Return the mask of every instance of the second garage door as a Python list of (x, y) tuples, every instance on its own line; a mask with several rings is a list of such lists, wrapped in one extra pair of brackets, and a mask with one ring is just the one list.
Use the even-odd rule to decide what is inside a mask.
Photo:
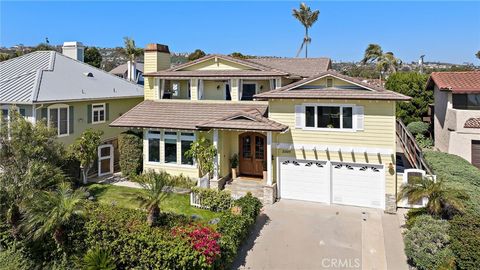
[(382, 165), (381, 165), (346, 163), (332, 163), (332, 203), (378, 208), (384, 208), (384, 184), (385, 176)]

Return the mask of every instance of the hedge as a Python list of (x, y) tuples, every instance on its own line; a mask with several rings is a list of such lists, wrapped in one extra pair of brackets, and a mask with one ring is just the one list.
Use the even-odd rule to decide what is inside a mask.
[(474, 269), (480, 267), (480, 215), (468, 213), (464, 215), (458, 215), (451, 220), (450, 223), (451, 224), (449, 233), (451, 237), (451, 247), (456, 257), (456, 261), (458, 269)]
[(223, 190), (219, 190), (211, 189), (207, 188), (193, 187), (191, 191), (198, 195), (199, 199), (201, 200), (202, 206), (207, 207), (212, 211), (222, 211), (226, 210), (230, 208), (233, 200), (229, 191)]
[(424, 122), (418, 121), (414, 121), (416, 122), (412, 122), (407, 125), (407, 130), (409, 131), (415, 136), (418, 134), (425, 135), (428, 133), (429, 129), (429, 124)]
[(119, 148), (119, 163), (122, 174), (125, 176), (135, 175), (141, 172), (143, 159), (143, 143), (141, 135), (137, 133), (129, 131), (124, 133), (120, 134), (118, 138)]

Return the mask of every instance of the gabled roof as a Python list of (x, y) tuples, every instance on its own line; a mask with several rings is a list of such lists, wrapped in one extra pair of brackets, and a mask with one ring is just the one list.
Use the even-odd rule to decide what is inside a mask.
[(291, 78), (295, 76), (305, 78), (317, 75), (330, 69), (331, 67), (331, 60), (328, 58), (253, 58), (251, 59), (247, 59), (248, 61), (264, 65), (274, 69), (288, 73)]
[(265, 112), (262, 112), (255, 108), (256, 109), (252, 109), (236, 112), (219, 119), (213, 120), (209, 120), (203, 123), (197, 125), (198, 128), (208, 128), (242, 130), (272, 131), (282, 132), (288, 129), (288, 126), (282, 124), (275, 121), (269, 119), (265, 117)]
[[(117, 75), (122, 75), (126, 73), (128, 69), (128, 64), (126, 63), (121, 65), (120, 65), (109, 71), (109, 73)], [(141, 62), (137, 63), (136, 64), (136, 69), (141, 72), (143, 73), (144, 69), (144, 63), (139, 63)]]
[(51, 102), (96, 99), (109, 99), (139, 97), (143, 97), (143, 87), (140, 86), (82, 62), (72, 59), (54, 51), (38, 51), (5, 61), (0, 63), (0, 103), (23, 103), (25, 104)]
[(449, 91), (456, 93), (480, 93), (480, 71), (464, 71), (460, 72), (433, 72), (430, 77), (427, 83), (427, 89), (433, 89), (434, 83), (440, 90)]
[[(410, 97), (391, 91), (384, 89), (384, 88), (366, 83), (354, 78), (329, 70), (312, 77), (304, 79), (277, 89), (255, 95), (254, 97), (258, 99), (288, 99), (292, 98), (311, 99), (350, 99), (395, 100), (409, 100)], [(347, 82), (353, 85), (350, 87), (324, 87), (316, 85), (307, 87), (306, 85), (324, 77), (333, 77)]]

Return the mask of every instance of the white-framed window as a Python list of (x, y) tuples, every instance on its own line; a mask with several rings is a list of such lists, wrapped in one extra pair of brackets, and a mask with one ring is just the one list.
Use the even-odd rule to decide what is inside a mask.
[(171, 90), (172, 92), (172, 96), (176, 96), (175, 97), (179, 96), (181, 88), (180, 86), (180, 82), (176, 81), (174, 82), (172, 82)]
[(305, 128), (333, 129), (338, 129), (353, 130), (354, 124), (354, 119), (353, 115), (354, 105), (321, 105), (307, 104), (304, 111), (305, 113)]
[(332, 87), (334, 86), (334, 82), (333, 78), (327, 78), (326, 81), (326, 86), (327, 88)]
[(92, 123), (95, 124), (100, 123), (104, 123), (106, 118), (106, 104), (104, 103), (98, 103), (96, 104), (92, 104)]
[(193, 165), (194, 163), (193, 159), (192, 158), (187, 156), (186, 153), (191, 147), (191, 145), (195, 139), (195, 136), (193, 132), (191, 133), (182, 132), (180, 138), (181, 138), (180, 142), (181, 148), (181, 164), (186, 165)]
[(148, 162), (155, 163), (159, 163), (160, 161), (160, 151), (161, 135), (160, 131), (148, 131), (147, 136), (148, 146)]
[[(146, 136), (147, 150), (147, 162), (158, 164), (162, 163), (172, 165), (174, 164), (178, 166), (192, 166), (195, 164), (193, 159), (184, 155), (191, 147), (192, 142), (195, 140), (195, 136), (194, 132), (160, 131), (152, 131), (147, 132)], [(164, 152), (160, 152), (162, 148)]]
[(49, 107), (48, 108), (48, 126), (52, 128), (57, 130), (57, 134), (59, 137), (66, 136), (69, 134), (69, 106), (60, 104), (58, 105), (53, 105)]
[(167, 163), (171, 163), (176, 164), (177, 162), (177, 132), (172, 132), (166, 131), (164, 137), (164, 162)]

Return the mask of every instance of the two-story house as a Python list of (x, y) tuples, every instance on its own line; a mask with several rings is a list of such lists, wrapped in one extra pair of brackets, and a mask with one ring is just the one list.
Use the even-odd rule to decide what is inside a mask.
[(14, 108), (30, 121), (34, 123), (41, 119), (45, 119), (48, 125), (56, 130), (59, 141), (68, 146), (87, 128), (103, 130), (103, 143), (98, 150), (98, 164), (95, 168), (99, 175), (112, 173), (114, 169), (114, 160), (118, 160), (117, 149), (117, 135), (123, 130), (116, 128), (110, 128), (109, 123), (139, 103), (143, 100), (143, 87), (91, 66), (83, 62), (83, 45), (79, 42), (65, 42), (63, 48), (63, 54), (53, 51), (37, 51), (5, 61), (0, 63), (0, 93), (1, 121), (10, 121), (9, 111)]
[(468, 71), (466, 72), (433, 72), (430, 77), (427, 83), (427, 90), (434, 91), (434, 98), (435, 102), (434, 113), (434, 127), (435, 147), (441, 151), (457, 155), (462, 157), (480, 169), (480, 71)]
[[(144, 169), (164, 170), (172, 174), (183, 174), (192, 177), (200, 177), (196, 163), (183, 154), (190, 148), (191, 142), (202, 136), (208, 138), (217, 149), (211, 186), (222, 188), (227, 179), (226, 189), (239, 182), (243, 191), (250, 189), (266, 203), (272, 203), (278, 198), (302, 200), (327, 203), (352, 205), (394, 210), (397, 187), (395, 167), (395, 102), (409, 100), (409, 97), (370, 85), (330, 70), (330, 60), (326, 58), (301, 59), (297, 58), (275, 58), (239, 59), (221, 55), (212, 55), (169, 69), (169, 56), (167, 46), (149, 43), (145, 50), (145, 101), (114, 121), (110, 126), (137, 128), (144, 129)], [(235, 154), (239, 156), (238, 177), (231, 180), (230, 158)]]

